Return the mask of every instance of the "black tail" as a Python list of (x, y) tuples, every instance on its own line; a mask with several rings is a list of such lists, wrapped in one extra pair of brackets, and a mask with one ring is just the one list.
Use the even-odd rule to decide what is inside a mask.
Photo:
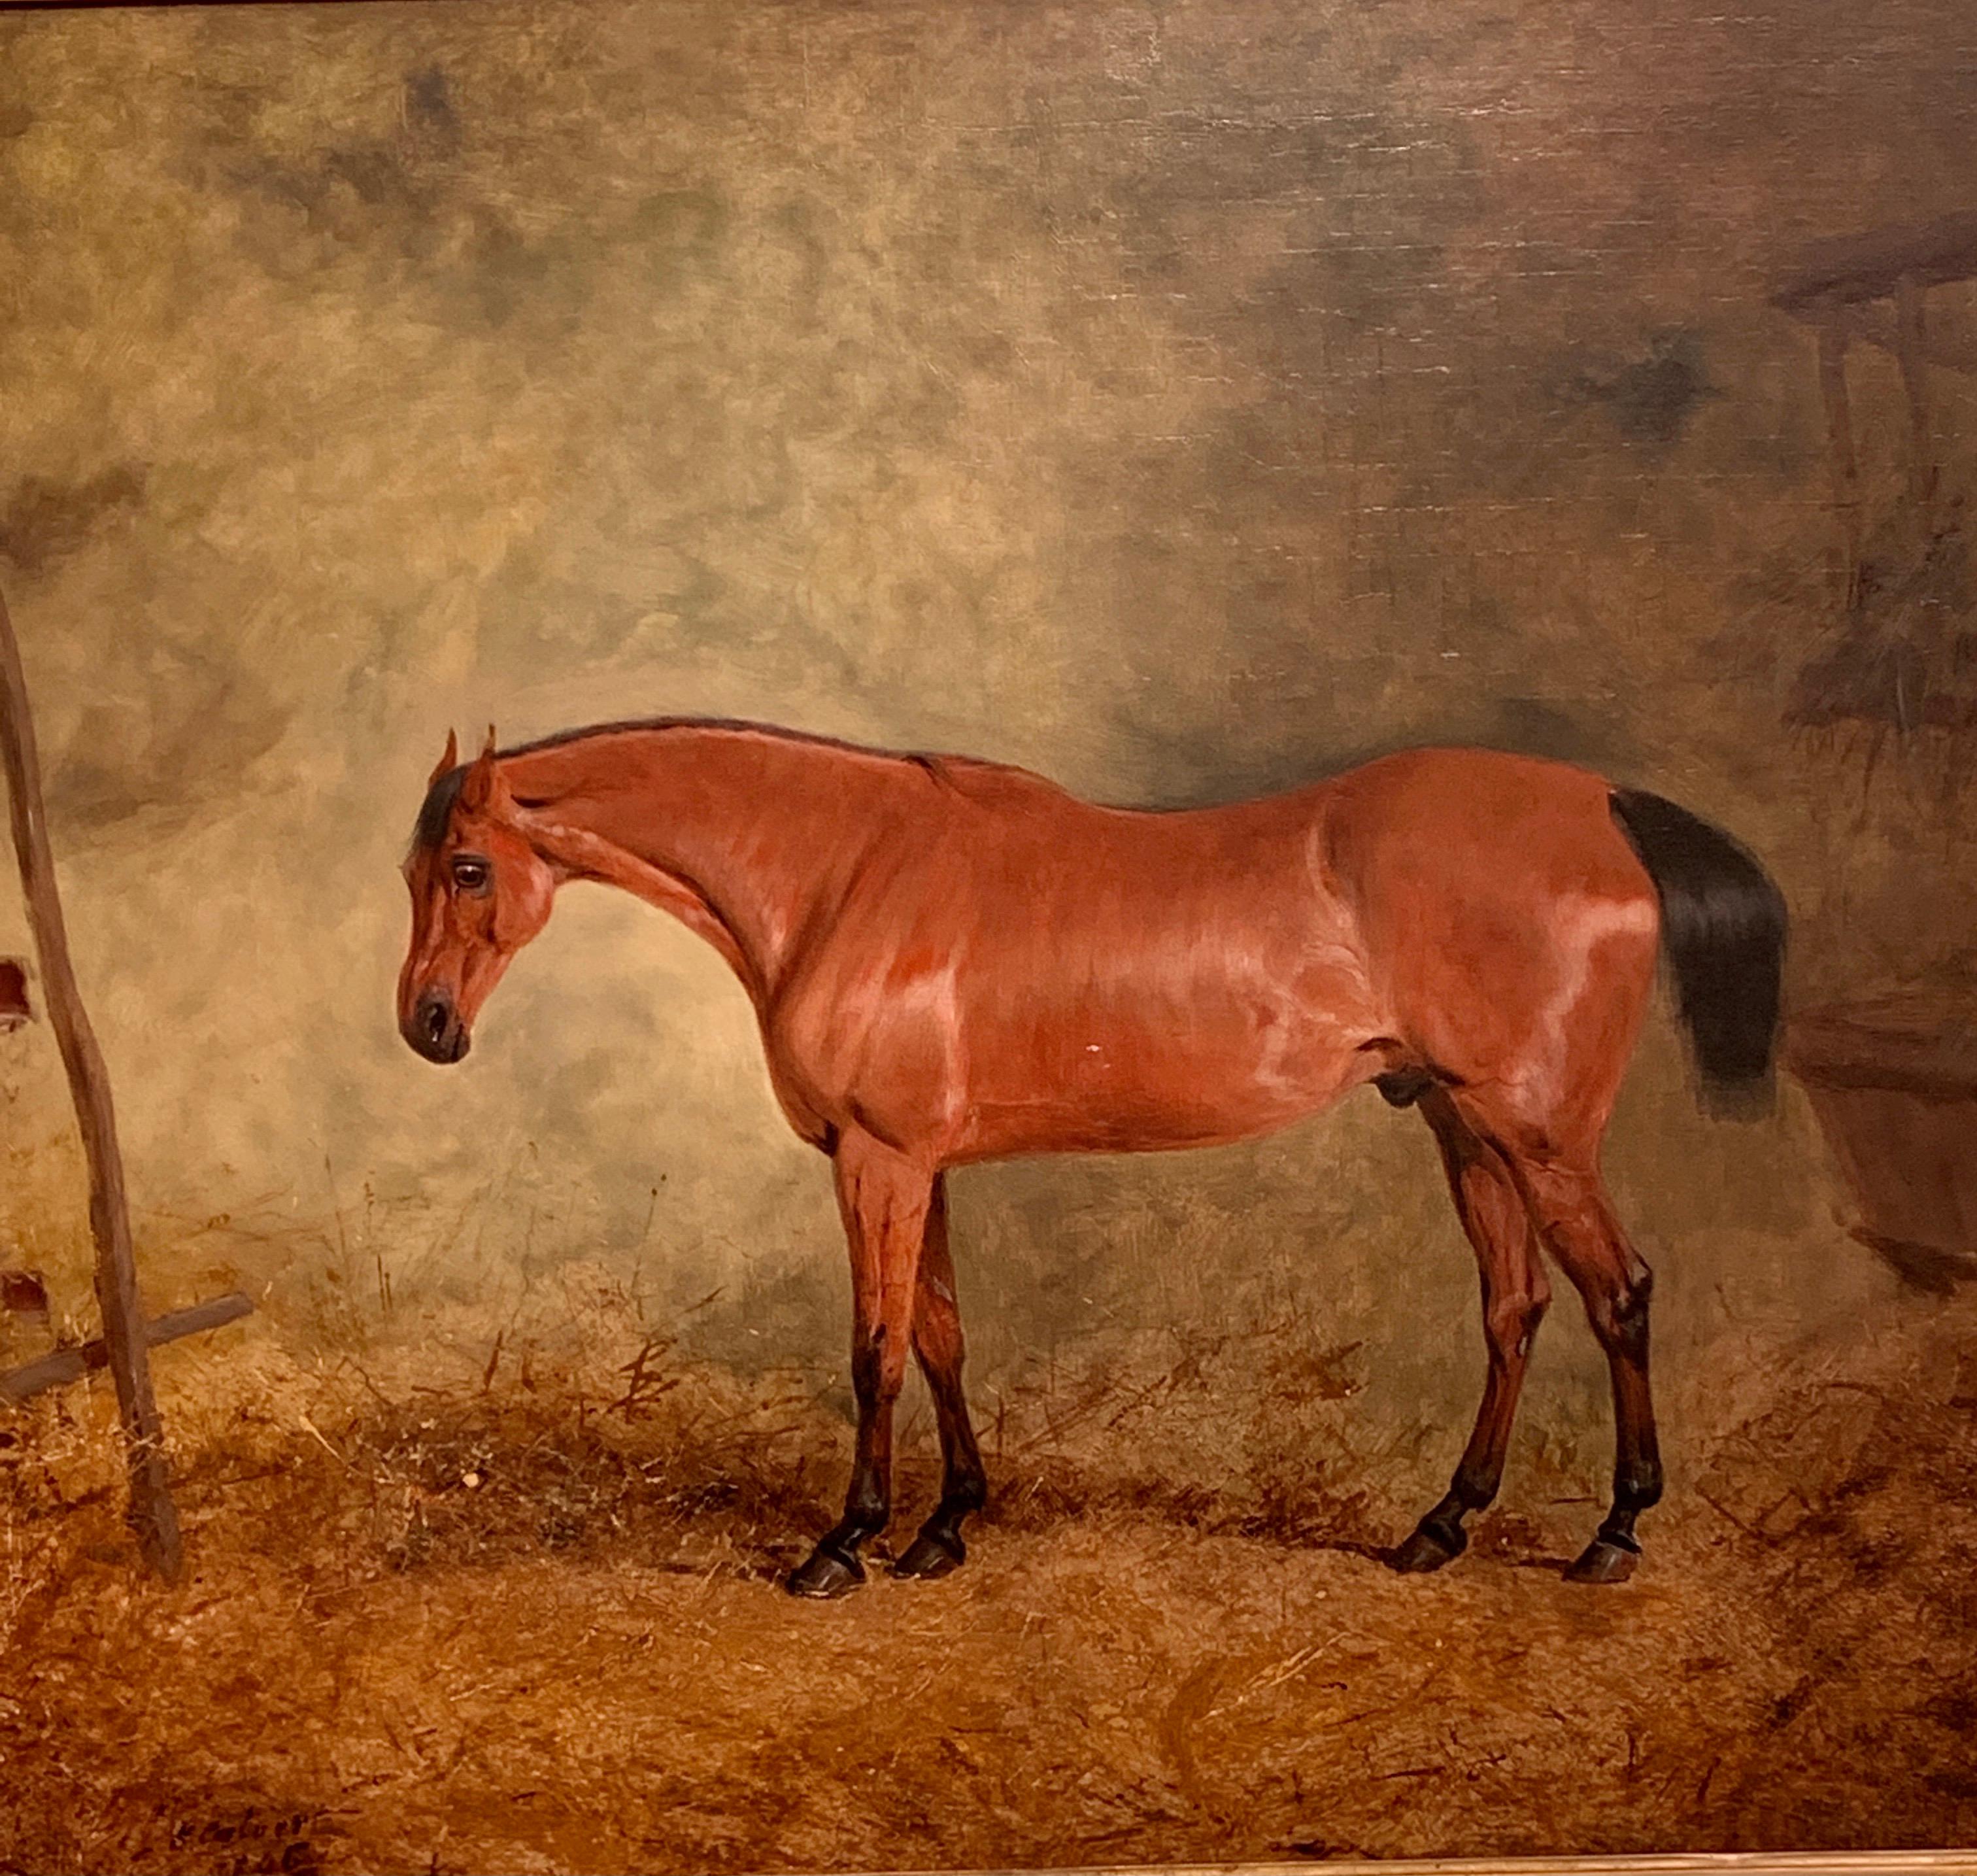
[(1665, 799), (1642, 791), (1616, 788), (1609, 799), (1612, 815), (1655, 885), (1662, 909), (1662, 944), (1672, 968), (1678, 1010), (1701, 1077), (1703, 1104), (1712, 1113), (1747, 1117), (1768, 1111), (1773, 1095), (1772, 1058), (1778, 1029), (1781, 974), (1788, 921), (1782, 895), (1755, 856), (1730, 836)]

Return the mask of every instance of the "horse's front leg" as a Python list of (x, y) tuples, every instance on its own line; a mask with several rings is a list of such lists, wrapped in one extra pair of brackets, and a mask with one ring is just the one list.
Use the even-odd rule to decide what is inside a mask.
[(933, 1191), (932, 1171), (860, 1131), (841, 1138), (834, 1158), (837, 1192), (850, 1258), (853, 1293), (853, 1382), (859, 1415), (856, 1455), (843, 1518), (787, 1581), (792, 1594), (830, 1598), (847, 1593), (865, 1579), (859, 1547), (883, 1529), (889, 1518), (893, 1418), (911, 1344), (919, 1270)]

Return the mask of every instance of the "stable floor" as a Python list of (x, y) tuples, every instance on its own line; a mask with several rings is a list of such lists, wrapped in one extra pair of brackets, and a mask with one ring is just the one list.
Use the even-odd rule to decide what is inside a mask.
[[(1002, 1425), (997, 1502), (962, 1572), (936, 1584), (874, 1580), (841, 1604), (793, 1602), (775, 1580), (828, 1518), (847, 1452), (843, 1422), (795, 1377), (671, 1365), (665, 1349), (445, 1386), (335, 1362), (286, 1369), (259, 1343), (185, 1359), (170, 1383), (190, 1569), (179, 1587), (157, 1586), (133, 1567), (102, 1391), (47, 1399), (0, 1426), (0, 1870), (211, 1872), (828, 1870), (1612, 1850), (1945, 1845), (1977, 1840), (1977, 1299), (1903, 1299), (1903, 1321), (1831, 1359), (1795, 1359), (1680, 1456), (1639, 1577), (1616, 1589), (1576, 1588), (1558, 1577), (1599, 1511), (1526, 1475), (1458, 1564), (1435, 1577), (1398, 1578), (1375, 1554), (1421, 1509), (1335, 1464), (1306, 1497), (1187, 1492), (1166, 1481), (1152, 1428), (1190, 1411), (1188, 1376), (1154, 1388), (1137, 1464), (1079, 1438), (1100, 1420), (1091, 1392)], [(923, 1427), (907, 1443), (903, 1532), (932, 1485)]]

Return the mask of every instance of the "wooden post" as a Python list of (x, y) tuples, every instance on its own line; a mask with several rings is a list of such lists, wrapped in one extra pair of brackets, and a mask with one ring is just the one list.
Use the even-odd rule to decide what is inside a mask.
[(1842, 559), (1837, 578), (1843, 609), (1850, 613), (1857, 598), (1861, 574), (1862, 530), (1857, 470), (1852, 431), (1845, 362), (1848, 335), (1844, 325), (1836, 317), (1822, 322), (1818, 328), (1820, 378), (1827, 421), (1829, 458), (1833, 485), (1833, 499), (1841, 530)]
[(1937, 478), (1931, 439), (1927, 376), (1928, 344), (1923, 286), (1913, 274), (1904, 274), (1898, 283), (1896, 299), (1897, 318), (1897, 352), (1907, 398), (1910, 423), (1909, 491), (1917, 512), (1919, 535), (1926, 542), (1930, 533), (1930, 514)]
[(46, 829), (31, 714), (18, 649), (3, 596), (0, 597), (0, 746), (9, 789), (12, 824), (29, 919), (38, 951), (48, 1008), (70, 1083), (90, 1173), (91, 1228), (97, 1249), (95, 1286), (127, 1442), (130, 1493), (128, 1516), (146, 1561), (169, 1580), (177, 1577), (182, 1561), (181, 1535), (170, 1491), (159, 1415), (150, 1379), (145, 1323), (137, 1285), (121, 1164), (108, 1077), (74, 979)]

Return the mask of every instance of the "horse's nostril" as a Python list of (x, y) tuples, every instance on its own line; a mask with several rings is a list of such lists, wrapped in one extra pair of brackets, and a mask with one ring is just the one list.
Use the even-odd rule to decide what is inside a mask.
[(422, 1012), (423, 1026), (427, 1039), (436, 1045), (442, 1039), (447, 1026), (449, 1012), (446, 1003), (437, 999), (431, 999), (425, 1003)]

